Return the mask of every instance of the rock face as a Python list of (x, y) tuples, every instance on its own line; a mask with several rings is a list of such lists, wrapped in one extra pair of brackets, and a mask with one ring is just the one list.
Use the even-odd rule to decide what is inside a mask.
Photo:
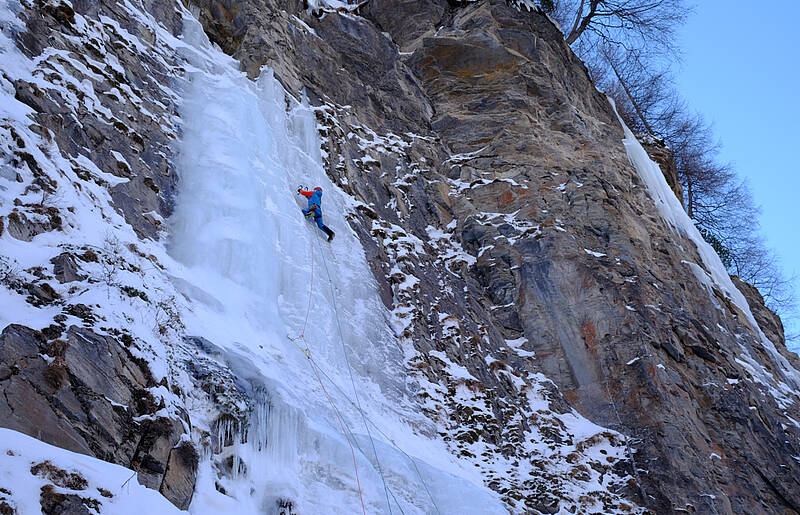
[(780, 317), (764, 304), (764, 300), (757, 288), (743, 281), (738, 276), (731, 276), (731, 278), (738, 289), (743, 293), (758, 324), (761, 329), (770, 341), (774, 342), (777, 349), (786, 359), (790, 361), (795, 368), (800, 368), (800, 361), (797, 354), (788, 350), (786, 344), (783, 325)]
[[(175, 96), (164, 87), (182, 62), (157, 42), (153, 20), (176, 35), (181, 32), (181, 10), (178, 4), (153, 2), (148, 6), (149, 19), (142, 19), (130, 5), (114, 3), (39, 1), (5, 5), (3, 37), (14, 37), (18, 52), (35, 62), (28, 71), (16, 68), (16, 57), (4, 52), (2, 88), (30, 110), (27, 128), (14, 125), (5, 116), (0, 123), (0, 167), (9, 181), (0, 186), (0, 236), (23, 242), (56, 237), (62, 230), (74, 233), (67, 243), (39, 246), (43, 253), (54, 252), (41, 266), (8, 263), (6, 251), (17, 243), (0, 242), (0, 284), (11, 292), (27, 295), (27, 304), (48, 311), (50, 319), (43, 327), (21, 315), (20, 323), (0, 328), (0, 425), (34, 436), (42, 441), (136, 469), (140, 483), (158, 489), (178, 506), (190, 499), (197, 467), (187, 443), (175, 448), (186, 431), (182, 417), (164, 407), (164, 386), (155, 382), (140, 342), (125, 328), (114, 327), (100, 312), (100, 306), (69, 301), (101, 281), (134, 297), (144, 293), (118, 281), (121, 274), (142, 268), (124, 259), (139, 249), (118, 243), (112, 210), (121, 214), (140, 238), (159, 238), (161, 221), (170, 213), (175, 182), (172, 141), (177, 137)], [(102, 249), (94, 239), (99, 226), (81, 227), (79, 200), (63, 197), (66, 188), (73, 188), (90, 199), (106, 228), (108, 245)], [(78, 496), (42, 490), (43, 513), (90, 513)], [(0, 302), (5, 320), (18, 306), (4, 298)]]
[[(207, 32), (252, 73), (267, 63), (291, 90), (305, 89), (319, 109), (331, 177), (365, 204), (351, 224), (361, 236), (387, 306), (395, 312), (403, 332), (427, 358), (416, 366), (428, 380), (447, 388), (445, 366), (431, 351), (467, 368), (488, 392), (486, 417), (474, 428), (478, 440), (494, 443), (509, 441), (508, 422), (522, 408), (519, 396), (498, 371), (485, 367), (487, 354), (502, 360), (504, 371), (524, 377), (533, 370), (553, 379), (566, 402), (594, 421), (633, 437), (637, 486), (627, 493), (658, 514), (679, 511), (754, 513), (800, 509), (797, 485), (798, 428), (785, 415), (798, 412), (795, 396), (787, 413), (741, 363), (740, 353), (754, 356), (768, 371), (780, 375), (757, 334), (730, 300), (702, 285), (687, 262), (702, 263), (692, 242), (666, 228), (619, 141), (624, 137), (613, 111), (551, 23), (541, 14), (520, 12), (502, 1), (482, 1), (458, 9), (443, 1), (371, 0), (356, 15), (330, 10), (314, 17), (295, 4), (233, 2), (223, 11), (217, 2), (198, 2)], [(447, 400), (437, 414), (449, 428), (468, 425), (457, 404)], [(420, 280), (412, 289), (403, 289), (402, 278), (389, 273), (394, 266)], [(399, 239), (418, 241), (424, 252), (408, 252)], [(526, 493), (522, 478), (514, 478), (509, 487)], [(530, 494), (526, 509), (543, 511)], [(454, 446), (467, 450), (470, 446), (454, 438)]]
[(683, 205), (684, 202), (682, 185), (679, 180), (677, 166), (674, 156), (671, 150), (667, 147), (663, 141), (654, 139), (651, 135), (642, 139), (642, 145), (652, 160), (656, 162), (660, 167), (665, 178), (669, 186)]
[[(611, 106), (545, 15), (517, 9), (504, 0), (483, 0), (462, 6), (443, 0), (371, 0), (356, 10), (326, 8), (315, 14), (295, 0), (198, 0), (191, 7), (213, 42), (237, 59), (251, 78), (266, 64), (293, 95), (306, 94), (316, 110), (329, 176), (356, 201), (349, 222), (361, 241), (397, 334), (418, 351), (406, 365), (415, 373), (425, 411), (455, 454), (474, 458), (486, 484), (497, 491), (513, 513), (583, 512), (599, 503), (605, 512), (632, 510), (635, 503), (656, 513), (800, 513), (800, 416), (796, 388), (761, 336), (760, 330), (796, 368), (798, 359), (784, 348), (781, 323), (747, 284), (738, 283), (760, 328), (751, 326), (742, 308), (716, 288), (693, 241), (666, 225), (622, 146), (623, 131)], [(183, 436), (189, 424), (174, 406), (161, 405), (171, 392), (156, 380), (135, 349), (141, 343), (97, 314), (95, 305), (68, 302), (69, 295), (99, 282), (137, 302), (151, 303), (145, 291), (121, 282), (162, 264), (133, 244), (99, 247), (76, 243), (52, 249), (45, 266), (3, 271), (2, 286), (27, 296), (29, 304), (56, 314), (40, 331), (16, 323), (4, 328), (0, 340), (0, 424), (60, 446), (135, 468), (142, 483), (160, 491), (181, 509), (191, 504), (199, 454)], [(156, 43), (181, 32), (179, 5), (157, 0), (144, 2), (145, 20), (123, 4), (36, 2), (22, 6), (18, 48), (37, 61), (35, 77), (51, 77), (68, 70), (73, 88), (57, 88), (54, 81), (13, 80), (14, 96), (30, 108), (35, 132), (58, 146), (81, 190), (100, 185), (142, 241), (161, 238), (176, 184), (173, 141), (179, 135), (175, 93), (166, 86), (184, 70), (179, 53)], [(10, 126), (3, 126), (4, 158), (15, 170), (20, 194), (1, 208), (0, 237), (28, 242), (73, 224), (69, 210), (48, 197), (56, 190), (42, 164), (49, 157)], [(222, 414), (241, 408), (232, 378), (205, 361), (188, 357), (186, 371)], [(572, 440), (558, 416), (573, 410), (630, 438), (606, 431), (593, 442)], [(177, 345), (179, 324), (167, 300), (154, 304), (156, 337)], [(614, 493), (572, 494), (591, 472), (630, 478), (609, 486)], [(583, 450), (602, 445), (627, 449), (627, 460), (591, 460)], [(42, 504), (81, 507), (80, 500), (43, 492)], [(545, 396), (547, 406), (530, 406), (531, 390)], [(539, 442), (550, 454), (530, 451), (527, 441)], [(210, 345), (200, 336), (186, 340), (201, 349)], [(576, 449), (566, 457), (558, 454), (567, 445)], [(547, 465), (560, 459), (557, 473)]]
[(199, 457), (194, 447), (190, 442), (184, 441), (174, 448), (170, 453), (162, 483), (159, 489), (163, 495), (172, 501), (178, 508), (184, 510), (189, 508), (194, 491)]
[(189, 504), (197, 467), (196, 452), (188, 441), (176, 446), (184, 429), (181, 422), (156, 414), (160, 407), (147, 389), (154, 386), (147, 364), (114, 338), (96, 334), (90, 330), (73, 326), (67, 328), (61, 340), (23, 326), (10, 325), (0, 335), (0, 415), (3, 426), (35, 437), (50, 444), (138, 469), (140, 482), (153, 488), (161, 488), (163, 493), (177, 505)]
[[(63, 3), (34, 2), (26, 5), (21, 14), (26, 30), (17, 45), (28, 57), (45, 56), (37, 62), (38, 72), (43, 76), (64, 71), (79, 81), (88, 81), (88, 89), (66, 88), (18, 79), (13, 84), (15, 98), (32, 108), (42, 128), (59, 128), (49, 133), (70, 162), (77, 178), (108, 184), (116, 207), (141, 236), (154, 238), (159, 230), (159, 222), (144, 214), (152, 212), (168, 215), (176, 179), (170, 162), (173, 152), (171, 141), (176, 138), (173, 98), (166, 95), (159, 85), (164, 76), (175, 72), (168, 67), (172, 56), (160, 55), (157, 44), (146, 51), (135, 43), (135, 37), (154, 42), (154, 35), (146, 21), (138, 19), (122, 5), (99, 5), (91, 2)], [(51, 196), (56, 186), (37, 163), (31, 149), (18, 137), (11, 164), (16, 167), (28, 167), (35, 179), (25, 192), (41, 190), (41, 202), (21, 204), (8, 215), (7, 230), (14, 237), (28, 242), (37, 234), (58, 229), (62, 222)], [(181, 31), (180, 10), (169, 2), (153, 3), (150, 9), (156, 20), (177, 34)], [(122, 20), (124, 24), (99, 21), (104, 16), (111, 20)]]

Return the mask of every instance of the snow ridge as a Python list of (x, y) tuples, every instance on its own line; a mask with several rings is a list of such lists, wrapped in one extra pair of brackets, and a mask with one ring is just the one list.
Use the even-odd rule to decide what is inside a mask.
[[(743, 294), (736, 288), (720, 258), (714, 250), (703, 238), (684, 210), (679, 201), (668, 185), (658, 164), (651, 160), (639, 141), (617, 113), (625, 134), (623, 141), (628, 158), (645, 184), (662, 218), (669, 227), (693, 241), (702, 260), (703, 270), (697, 270), (699, 266), (684, 260), (704, 287), (710, 290), (710, 280), (743, 313), (749, 324), (756, 332), (763, 346), (776, 364), (781, 377), (776, 379), (751, 354), (748, 348), (740, 344), (742, 352), (740, 362), (753, 376), (754, 380), (766, 386), (779, 404), (785, 407), (789, 404), (796, 401), (800, 387), (800, 374), (778, 351), (773, 343), (765, 335), (756, 321)], [(616, 112), (613, 99), (609, 99)]]

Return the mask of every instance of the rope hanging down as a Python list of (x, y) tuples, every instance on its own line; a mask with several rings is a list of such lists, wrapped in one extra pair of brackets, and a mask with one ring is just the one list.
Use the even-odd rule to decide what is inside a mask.
[(303, 328), (299, 337), (303, 342), (306, 348), (301, 348), (293, 338), (288, 338), (306, 355), (318, 381), (323, 391), (337, 418), (341, 429), (350, 448), (354, 467), (356, 481), (363, 514), (366, 515), (366, 510), (359, 478), (357, 462), (353, 445), (344, 424), (339, 412), (328, 393), (321, 378), (316, 364), (310, 352), (307, 341), (305, 339), (305, 333), (309, 316), (313, 291), (314, 267), (314, 260), (312, 254), (311, 261), (311, 278), (309, 282), (309, 298)]
[(325, 387), (317, 370), (317, 367), (314, 361), (309, 357), (313, 369), (326, 397), (331, 405), (334, 411), (335, 412), (341, 428), (350, 447), (355, 471), (355, 475), (361, 504), (364, 515), (366, 515), (366, 511), (359, 477), (357, 463), (353, 445), (338, 410), (333, 403)]
[[(377, 432), (383, 436), (387, 441), (410, 461), (426, 492), (436, 513), (441, 514), (428, 486), (417, 465), (416, 460), (397, 445), (391, 437), (381, 430), (377, 424), (366, 416), (360, 404), (360, 400), (355, 404), (348, 394), (324, 371), (320, 367), (320, 371), (324, 375), (333, 386), (337, 388), (344, 398), (348, 400), (352, 406), (358, 409), (365, 423), (373, 448), (373, 452), (375, 451), (374, 442), (368, 427), (366, 423), (369, 422)], [(336, 296), (333, 287), (333, 283), (329, 272), (324, 254), (320, 253), (323, 257), (323, 261), (331, 290), (332, 299), (338, 327), (340, 339), (353, 386), (353, 390), (358, 401), (357, 389), (354, 384), (352, 372), (344, 343), (340, 322), (340, 318), (337, 305), (335, 301)], [(386, 482), (381, 471), (381, 475), (384, 485), (386, 489)], [(399, 509), (403, 511), (401, 505), (394, 499)]]
[[(304, 348), (297, 345), (296, 339), (288, 338), (306, 355), (325, 396), (334, 412), (340, 425), (341, 430), (350, 448), (354, 467), (356, 481), (363, 514), (366, 515), (366, 511), (363, 496), (358, 470), (357, 462), (352, 441), (350, 437), (350, 432), (347, 430), (339, 411), (333, 402), (324, 385), (319, 373), (321, 371), (318, 365), (312, 357), (307, 345)], [(302, 338), (304, 343), (307, 344), (304, 338)], [(359, 448), (362, 453), (364, 452)]]
[[(437, 514), (441, 513), (414, 459), (394, 442), (377, 424), (366, 416), (361, 406), (344, 342), (335, 295), (333, 284), (324, 255), (321, 253), (331, 291), (332, 299), (340, 339), (354, 392), (358, 403), (353, 401), (345, 391), (320, 367), (311, 354), (305, 334), (310, 313), (311, 301), (313, 294), (313, 282), (315, 275), (315, 271), (313, 255), (311, 261), (311, 276), (309, 292), (309, 300), (301, 334), (295, 338), (287, 335), (288, 339), (306, 356), (328, 401), (336, 415), (343, 433), (351, 449), (359, 494), (362, 506), (362, 511), (366, 514), (353, 444), (357, 447), (362, 454), (366, 455), (356, 440), (354, 434), (348, 430), (341, 417), (340, 413), (325, 387), (320, 374), (326, 378), (354, 408), (358, 409), (368, 434), (382, 480), (390, 514), (392, 513), (389, 497), (390, 494), (402, 514), (404, 511), (394, 494), (388, 487), (380, 465), (373, 438), (369, 429), (369, 424), (410, 461), (426, 492)], [(303, 340), (304, 347), (300, 346), (296, 340)], [(319, 245), (314, 237), (314, 246)]]
[[(416, 460), (395, 443), (390, 436), (380, 429), (378, 425), (367, 416), (367, 420), (378, 433), (388, 442), (409, 460), (414, 468), (437, 514), (442, 515), (428, 487), (427, 483), (421, 473), (416, 463)], [(344, 398), (348, 400), (353, 407), (357, 408), (356, 404), (348, 395), (323, 369), (319, 368), (319, 370), (322, 374), (339, 392)], [(356, 441), (356, 446), (364, 455), (364, 453)], [(399, 503), (395, 503), (400, 507)]]
[[(385, 479), (372, 435), (360, 402), (360, 400), (354, 380), (353, 374), (343, 336), (336, 300), (336, 295), (331, 277), (327, 265), (327, 260), (324, 253), (320, 253), (322, 258), (329, 284), (331, 293), (331, 299), (334, 310), (339, 336), (352, 387), (357, 403), (357, 407), (360, 414), (369, 438), (378, 470), (382, 480), (388, 508), (390, 515), (392, 514), (391, 503), (389, 500), (389, 494)], [(315, 240), (315, 246), (319, 247), (319, 242)]]

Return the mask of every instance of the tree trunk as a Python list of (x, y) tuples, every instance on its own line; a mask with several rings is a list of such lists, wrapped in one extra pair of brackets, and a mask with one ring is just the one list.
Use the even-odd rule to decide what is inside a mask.
[(607, 56), (605, 56), (617, 78), (639, 117), (649, 134), (654, 135), (654, 133), (651, 127), (645, 118), (638, 104), (632, 95), (627, 85), (620, 75), (617, 68), (612, 59)]
[(687, 213), (690, 219), (693, 219), (693, 196), (692, 181), (690, 177), (687, 177), (686, 183), (687, 191), (687, 206), (686, 204)]
[(581, 1), (573, 26), (570, 31), (568, 36), (566, 39), (567, 44), (570, 45), (577, 37), (575, 34), (580, 22), (582, 15), (585, 0), (581, 0)]
[(590, 0), (590, 4), (589, 11), (585, 17), (578, 24), (583, 8), (584, 0), (581, 0), (581, 4), (579, 13), (572, 30), (566, 40), (567, 44), (570, 45), (575, 41), (576, 41), (589, 25), (596, 14), (597, 7), (601, 0)]

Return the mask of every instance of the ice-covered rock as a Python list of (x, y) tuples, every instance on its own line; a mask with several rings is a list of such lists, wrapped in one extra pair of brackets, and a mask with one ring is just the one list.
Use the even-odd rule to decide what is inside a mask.
[[(373, 0), (369, 2), (213, 2), (129, 1), (107, 4), (60, 0), (32, 3), (7, 0), (1, 12), (0, 197), (0, 405), (10, 453), (0, 461), (2, 478), (50, 451), (54, 468), (83, 476), (95, 494), (48, 483), (37, 474), (21, 474), (0, 500), (10, 506), (93, 507), (102, 513), (130, 513), (158, 503), (157, 489), (176, 506), (194, 513), (520, 513), (673, 511), (756, 512), (764, 505), (797, 511), (800, 450), (795, 360), (780, 343), (780, 327), (745, 286), (734, 286), (690, 230), (662, 173), (623, 126), (547, 17), (504, 0), (472, 2)], [(338, 235), (331, 246), (300, 216), (295, 191), (298, 185), (322, 185), (325, 219)], [(63, 448), (129, 467), (130, 471), (28, 441), (20, 432)], [(118, 488), (129, 476), (151, 490)]]

